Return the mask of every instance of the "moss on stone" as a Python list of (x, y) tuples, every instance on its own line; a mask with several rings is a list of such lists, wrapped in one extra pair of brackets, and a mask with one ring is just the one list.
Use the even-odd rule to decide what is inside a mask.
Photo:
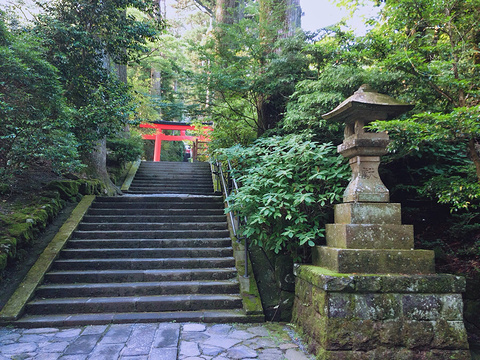
[(29, 244), (34, 242), (39, 232), (45, 228), (57, 215), (64, 205), (66, 201), (79, 201), (83, 195), (94, 195), (103, 193), (105, 187), (101, 181), (95, 180), (80, 179), (78, 180), (62, 180), (54, 181), (48, 184), (45, 190), (40, 193), (28, 204), (22, 203), (12, 205), (12, 214), (0, 215), (0, 256), (4, 259), (0, 263), (0, 271), (6, 267), (8, 258), (16, 258), (18, 255), (17, 247), (28, 249)]
[(75, 200), (77, 195), (79, 192), (80, 182), (77, 180), (58, 180), (50, 182), (47, 186), (47, 189), (57, 191), (62, 199), (67, 200)]

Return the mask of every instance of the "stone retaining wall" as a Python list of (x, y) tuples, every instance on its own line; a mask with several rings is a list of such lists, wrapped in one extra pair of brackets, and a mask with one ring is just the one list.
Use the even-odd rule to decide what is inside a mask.
[(463, 305), (461, 292), (465, 291), (465, 278), (451, 275), (371, 275), (337, 274), (317, 266), (301, 266), (296, 269), (296, 296), (294, 308), (293, 321), (300, 327), (312, 351), (317, 354), (319, 359), (353, 359), (357, 360), (388, 359), (470, 359), (466, 332), (463, 321)]

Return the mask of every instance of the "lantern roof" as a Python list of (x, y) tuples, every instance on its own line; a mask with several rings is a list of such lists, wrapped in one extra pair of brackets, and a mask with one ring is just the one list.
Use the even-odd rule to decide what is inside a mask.
[(348, 123), (352, 123), (360, 119), (367, 122), (378, 120), (391, 120), (412, 109), (414, 106), (395, 99), (387, 95), (379, 93), (368, 84), (364, 84), (351, 96), (344, 101), (333, 110), (323, 115), (323, 119)]

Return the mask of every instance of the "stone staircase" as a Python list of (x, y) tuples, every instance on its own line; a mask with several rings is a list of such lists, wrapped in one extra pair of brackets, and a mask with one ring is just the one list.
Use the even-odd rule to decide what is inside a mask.
[(67, 326), (93, 324), (170, 321), (221, 322), (250, 322), (263, 321), (263, 316), (257, 313), (249, 315), (244, 311), (231, 240), (223, 210), (223, 197), (214, 194), (208, 164), (168, 163), (142, 163), (127, 195), (120, 197), (97, 197), (50, 270), (45, 274), (44, 283), (37, 288), (34, 299), (27, 303), (24, 316), (15, 323), (20, 326)]
[(212, 178), (209, 164), (202, 162), (187, 163), (173, 162), (142, 162), (128, 191), (129, 194), (183, 194), (206, 195), (212, 195), (213, 191), (212, 182)]

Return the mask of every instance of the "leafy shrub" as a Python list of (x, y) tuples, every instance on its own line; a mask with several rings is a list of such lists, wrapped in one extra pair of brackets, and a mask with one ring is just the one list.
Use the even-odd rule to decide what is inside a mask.
[(235, 146), (220, 152), (219, 158), (226, 157), (238, 163), (238, 171), (235, 175), (241, 184), (240, 190), (230, 197), (234, 204), (230, 207), (241, 216), (246, 216), (248, 220), (246, 225), (242, 230), (242, 234), (250, 239), (253, 243), (276, 253), (283, 252), (290, 253), (296, 260), (300, 259), (300, 249), (318, 244), (324, 236), (324, 227), (330, 216), (332, 204), (339, 201), (343, 193), (349, 174), (342, 157), (336, 154), (336, 148), (331, 144), (320, 144), (303, 135), (289, 135), (282, 137), (277, 136), (257, 139), (250, 147)]
[(0, 178), (5, 180), (15, 172), (23, 170), (39, 160), (50, 162), (54, 171), (61, 173), (75, 171), (81, 168), (78, 151), (78, 142), (71, 132), (73, 111), (66, 105), (58, 78), (58, 71), (44, 59), (46, 51), (40, 44), (40, 40), (29, 33), (20, 31), (12, 33), (6, 29), (3, 16), (0, 12), (0, 116), (1, 120), (0, 133)]
[(109, 138), (107, 141), (107, 147), (110, 151), (109, 150), (108, 156), (110, 161), (114, 161), (120, 164), (131, 161), (135, 161), (143, 155), (143, 140), (140, 134), (132, 133), (131, 137), (127, 138), (119, 137)]

